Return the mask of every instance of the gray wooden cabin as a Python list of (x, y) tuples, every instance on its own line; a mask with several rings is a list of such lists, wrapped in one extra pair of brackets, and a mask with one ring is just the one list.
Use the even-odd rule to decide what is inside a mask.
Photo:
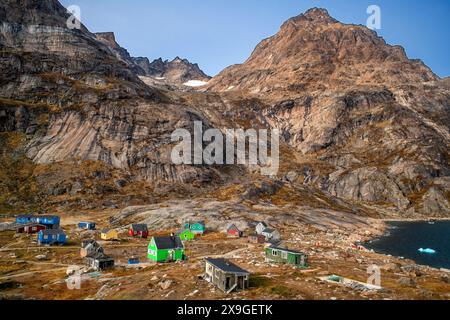
[(205, 274), (204, 278), (209, 282), (217, 286), (218, 288), (226, 293), (229, 293), (235, 291), (246, 290), (249, 286), (249, 279), (250, 273), (234, 264), (224, 259), (219, 259), (205, 258)]

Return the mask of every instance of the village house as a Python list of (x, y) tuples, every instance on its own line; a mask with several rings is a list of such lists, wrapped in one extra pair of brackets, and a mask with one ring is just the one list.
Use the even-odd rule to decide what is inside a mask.
[(249, 243), (260, 244), (264, 244), (266, 242), (266, 238), (263, 235), (259, 234), (253, 234), (248, 237), (248, 241)]
[(237, 226), (235, 224), (231, 224), (228, 228), (227, 231), (227, 235), (230, 237), (234, 237), (238, 238), (242, 237), (243, 233), (243, 232), (239, 230)]
[(180, 237), (182, 241), (187, 241), (194, 240), (195, 238), (195, 234), (189, 229), (183, 229), (185, 230), (181, 230), (175, 234)]
[(179, 236), (167, 236), (165, 237), (153, 237), (150, 242), (148, 246), (148, 259), (152, 260), (156, 262), (171, 262), (185, 260), (184, 250), (184, 246), (182, 241)]
[(271, 262), (292, 265), (296, 267), (303, 268), (308, 268), (308, 256), (304, 253), (292, 250), (272, 246), (265, 249), (266, 262)]
[(90, 267), (98, 271), (100, 271), (114, 268), (114, 259), (106, 255), (102, 252), (99, 252), (89, 256), (85, 257), (86, 264)]
[(20, 215), (16, 217), (16, 224), (23, 224), (34, 223), (47, 226), (46, 227), (46, 229), (59, 229), (60, 223), (60, 217), (58, 216), (41, 216), (35, 215), (28, 214), (24, 215)]
[(234, 291), (244, 290), (249, 287), (249, 279), (250, 273), (236, 265), (224, 259), (219, 259), (205, 258), (205, 270), (204, 279), (218, 287), (221, 290), (228, 294)]
[(96, 226), (96, 223), (92, 222), (79, 222), (78, 224), (78, 228), (82, 230), (95, 230)]
[(201, 235), (205, 233), (206, 229), (206, 225), (204, 221), (196, 221), (198, 222), (190, 223), (189, 222), (184, 224), (184, 229), (188, 229), (193, 233), (196, 235)]
[(48, 228), (46, 229), (59, 229), (60, 225), (60, 218), (59, 216), (51, 215), (48, 215), (44, 216), (35, 216), (33, 219), (36, 223), (44, 225)]
[(129, 232), (130, 236), (134, 237), (147, 238), (148, 238), (149, 233), (147, 224), (132, 224), (130, 227)]
[(59, 229), (48, 229), (46, 230), (41, 230), (38, 234), (38, 243), (39, 245), (43, 245), (47, 244), (52, 245), (58, 244), (60, 245), (65, 244), (67, 239), (66, 235), (63, 230)]
[(35, 223), (29, 223), (27, 224), (22, 224), (18, 225), (16, 229), (16, 233), (20, 233), (33, 234), (39, 233), (41, 230), (45, 230), (46, 228), (46, 226)]
[(268, 225), (264, 222), (259, 222), (256, 226), (255, 230), (258, 235), (262, 234), (263, 231), (268, 228)]
[(266, 238), (266, 241), (278, 241), (281, 239), (281, 235), (280, 234), (277, 230), (269, 228), (267, 228), (263, 230), (261, 234), (262, 235)]
[(109, 241), (112, 241), (119, 240), (118, 233), (118, 231), (114, 229), (103, 229), (101, 233), (101, 239)]
[(99, 245), (97, 241), (93, 240), (86, 240), (82, 241), (80, 252), (80, 255), (82, 258), (99, 253), (103, 253), (104, 252), (103, 248)]

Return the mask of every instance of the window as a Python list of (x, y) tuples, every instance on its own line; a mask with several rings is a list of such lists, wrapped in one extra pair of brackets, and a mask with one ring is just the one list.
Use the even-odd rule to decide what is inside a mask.
[(282, 254), (281, 255), (282, 259), (287, 259), (288, 255), (288, 253), (284, 251), (280, 253)]
[(278, 251), (274, 250), (272, 250), (272, 255), (274, 256), (278, 256)]

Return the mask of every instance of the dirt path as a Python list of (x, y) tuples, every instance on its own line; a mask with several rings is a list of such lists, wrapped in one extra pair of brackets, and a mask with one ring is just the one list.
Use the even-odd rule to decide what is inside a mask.
[(63, 267), (65, 268), (60, 268), (48, 270), (38, 270), (32, 271), (16, 274), (0, 277), (0, 281), (2, 280), (6, 280), (11, 278), (15, 278), (25, 276), (30, 276), (41, 273), (48, 273), (58, 271), (62, 271), (67, 269), (67, 267)]

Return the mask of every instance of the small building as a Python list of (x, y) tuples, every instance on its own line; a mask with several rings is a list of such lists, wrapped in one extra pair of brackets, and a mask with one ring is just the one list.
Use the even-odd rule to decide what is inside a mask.
[(262, 235), (266, 238), (266, 241), (277, 241), (281, 239), (281, 235), (280, 234), (277, 230), (269, 228), (267, 228), (263, 230), (261, 234)]
[(255, 230), (258, 235), (262, 234), (263, 231), (268, 228), (268, 225), (264, 222), (260, 222), (256, 225)]
[(44, 225), (48, 228), (46, 229), (59, 229), (60, 223), (60, 217), (55, 215), (44, 215), (42, 216), (35, 216), (33, 219), (36, 223)]
[(263, 235), (259, 234), (253, 234), (248, 237), (248, 242), (256, 244), (264, 244), (266, 242), (266, 238)]
[(114, 241), (119, 239), (117, 230), (113, 229), (103, 229), (101, 233), (101, 239), (110, 241)]
[(91, 255), (87, 256), (85, 259), (87, 265), (92, 268), (98, 271), (106, 270), (114, 268), (114, 263), (115, 265), (114, 259), (106, 255), (102, 252), (103, 253), (98, 253)]
[(16, 228), (16, 232), (19, 233), (34, 234), (38, 233), (42, 230), (46, 230), (46, 226), (35, 223), (29, 223), (27, 224), (21, 224)]
[(133, 265), (140, 264), (140, 260), (139, 257), (132, 257), (128, 259), (128, 263), (129, 265)]
[(204, 221), (197, 221), (199, 222), (189, 223), (185, 223), (184, 228), (184, 229), (188, 229), (192, 232), (197, 235), (199, 234), (201, 235), (205, 233), (206, 229), (206, 225)]
[(195, 239), (195, 234), (189, 229), (185, 229), (176, 233), (177, 237), (178, 235), (182, 241), (190, 241)]
[(229, 226), (227, 230), (227, 235), (230, 237), (234, 237), (238, 238), (242, 237), (243, 233), (243, 232), (239, 230), (237, 226), (234, 224), (233, 224)]
[(98, 253), (103, 253), (104, 251), (103, 247), (100, 246), (97, 241), (93, 240), (86, 240), (82, 241), (80, 252), (80, 256), (83, 258), (89, 256), (94, 255)]
[(205, 258), (205, 272), (204, 279), (209, 282), (213, 284), (226, 293), (229, 293), (235, 291), (244, 290), (249, 287), (249, 279), (250, 273), (236, 265), (224, 259), (219, 259)]
[(132, 224), (130, 227), (129, 232), (130, 236), (134, 237), (147, 238), (148, 238), (149, 233), (147, 224)]
[(167, 236), (165, 237), (153, 237), (150, 242), (148, 246), (148, 259), (152, 260), (156, 262), (171, 262), (185, 260), (184, 250), (184, 246), (182, 241), (179, 236)]
[(79, 222), (78, 224), (78, 228), (84, 230), (95, 230), (96, 226), (96, 223), (92, 222)]
[(272, 246), (265, 249), (266, 261), (275, 263), (279, 263), (292, 265), (301, 268), (308, 268), (308, 257), (305, 253), (278, 247)]
[(53, 245), (57, 244), (61, 245), (66, 243), (67, 239), (67, 237), (63, 230), (59, 229), (48, 229), (44, 230), (41, 230), (38, 234), (38, 244), (41, 245), (46, 244)]

